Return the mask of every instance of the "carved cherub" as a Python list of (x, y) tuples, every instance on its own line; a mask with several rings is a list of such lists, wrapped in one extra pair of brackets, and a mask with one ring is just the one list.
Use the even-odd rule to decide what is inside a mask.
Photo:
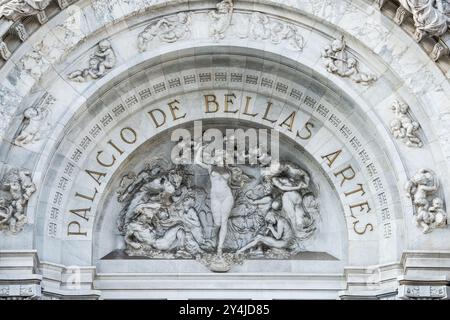
[(441, 228), (446, 226), (447, 224), (447, 215), (444, 209), (444, 204), (441, 198), (434, 198), (432, 204), (428, 211), (434, 215), (434, 221), (436, 225), (437, 228)]
[(373, 82), (377, 80), (376, 76), (368, 73), (364, 73), (359, 70), (358, 65), (358, 61), (354, 58), (349, 56), (346, 50), (346, 43), (342, 34), (341, 36), (333, 41), (330, 45), (326, 46), (322, 53), (322, 57), (324, 60), (326, 69), (330, 73), (336, 74), (342, 77), (346, 77), (350, 78), (357, 83), (364, 85), (368, 85)]
[(429, 233), (433, 228), (446, 226), (447, 216), (443, 208), (444, 207), (442, 199), (438, 197), (434, 198), (430, 207), (431, 198), (438, 189), (439, 185), (434, 173), (430, 170), (425, 169), (421, 169), (417, 174), (413, 176), (406, 186), (407, 195), (412, 201), (415, 208), (415, 220), (417, 225), (422, 228), (423, 233)]
[(147, 26), (144, 31), (139, 34), (138, 39), (138, 48), (140, 52), (145, 52), (147, 49), (147, 44), (151, 41), (156, 37), (161, 41), (171, 43), (183, 38), (189, 36), (190, 32), (189, 26), (191, 22), (191, 16), (189, 13), (181, 12), (173, 17), (163, 18)]
[(224, 38), (226, 31), (230, 25), (233, 12), (233, 8), (234, 6), (232, 0), (223, 0), (216, 5), (216, 11), (210, 11), (208, 14), (211, 20), (210, 28), (209, 32), (211, 37), (218, 41)]
[(26, 109), (23, 114), (24, 118), (24, 127), (16, 138), (14, 144), (18, 146), (23, 146), (40, 140), (44, 131), (49, 128), (50, 124), (48, 118), (50, 114), (49, 105), (53, 104), (55, 100), (50, 96), (45, 96), (43, 102), (44, 103), (40, 103), (36, 106)]
[(117, 59), (113, 49), (109, 40), (102, 40), (98, 45), (97, 49), (94, 54), (90, 58), (89, 63), (89, 67), (85, 69), (75, 71), (69, 74), (68, 77), (70, 80), (78, 82), (85, 82), (91, 79), (97, 79), (101, 78), (111, 69), (116, 65)]
[(392, 106), (395, 116), (391, 123), (391, 132), (395, 138), (403, 141), (407, 146), (412, 147), (417, 147), (419, 148), (423, 146), (423, 144), (419, 137), (417, 136), (417, 132), (420, 127), (419, 123), (412, 120), (408, 114), (409, 106), (396, 100)]

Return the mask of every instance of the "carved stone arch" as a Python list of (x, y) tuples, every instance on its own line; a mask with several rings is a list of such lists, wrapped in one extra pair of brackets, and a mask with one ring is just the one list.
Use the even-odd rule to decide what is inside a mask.
[[(211, 54), (209, 61), (195, 71), (198, 83), (202, 72), (208, 84), (196, 86), (212, 92), (231, 89), (215, 79), (217, 73), (225, 73), (228, 80), (242, 66), (248, 67), (260, 63), (257, 83), (264, 93), (291, 104), (312, 104), (312, 114), (320, 119), (319, 105), (329, 110), (323, 121), (334, 130), (332, 136), (358, 151), (367, 146), (381, 169), (381, 186), (370, 176), (371, 168), (361, 165), (365, 181), (370, 184), (372, 201), (382, 203), (376, 210), (379, 253), (388, 253), (366, 263), (362, 260), (350, 264), (358, 268), (347, 268), (344, 273), (346, 285), (323, 296), (336, 297), (340, 289), (353, 293), (352, 275), (371, 270), (363, 281), (366, 289), (369, 283), (377, 283), (370, 295), (382, 294), (381, 282), (389, 282), (391, 293), (398, 287), (396, 276), (388, 273), (405, 274), (401, 270), (415, 250), (439, 252), (447, 250), (446, 229), (438, 229), (424, 236), (410, 221), (420, 208), (402, 195), (404, 186), (413, 175), (423, 167), (431, 168), (439, 177), (441, 198), (448, 198), (448, 156), (446, 124), (448, 80), (410, 38), (403, 38), (404, 32), (363, 2), (340, 2), (338, 14), (330, 16), (307, 3), (282, 5), (275, 0), (264, 4), (241, 2), (235, 4), (231, 26), (223, 30), (216, 29), (214, 38), (208, 34), (208, 12), (213, 10), (215, 3), (192, 2), (188, 4), (171, 2), (165, 7), (151, 6), (155, 11), (138, 12), (127, 4), (111, 4), (112, 10), (102, 19), (91, 19), (100, 11), (89, 3), (79, 3), (83, 11), (83, 27), (69, 39), (61, 39), (61, 26), (67, 18), (65, 10), (40, 29), (18, 49), (0, 71), (5, 80), (2, 105), (20, 105), (20, 109), (8, 109), (2, 156), (3, 162), (31, 170), (38, 190), (26, 206), (29, 222), (23, 233), (12, 238), (8, 235), (0, 235), (7, 248), (36, 249), (45, 269), (58, 268), (62, 274), (67, 262), (83, 265), (89, 274), (92, 264), (75, 254), (67, 261), (59, 255), (72, 244), (63, 240), (52, 241), (50, 234), (55, 232), (53, 215), (51, 202), (66, 201), (58, 196), (69, 197), (77, 190), (64, 188), (64, 180), (58, 180), (57, 163), (73, 155), (74, 148), (81, 146), (81, 133), (99, 146), (88, 120), (96, 119), (103, 126), (100, 115), (110, 106), (107, 93), (116, 93), (117, 105), (123, 104), (127, 113), (136, 108), (146, 108), (148, 103), (141, 103), (139, 83), (130, 80), (139, 71), (158, 61), (160, 70), (144, 77), (151, 85), (150, 92), (159, 104), (165, 98), (156, 91), (174, 89), (172, 97), (187, 95), (193, 92), (192, 88), (185, 89), (186, 65), (182, 65), (183, 59)], [(13, 145), (23, 127), (23, 110), (40, 107), (40, 99), (46, 91), (56, 99), (51, 134), (37, 143), (19, 147)], [(175, 23), (177, 12), (189, 12), (199, 18), (192, 22), (189, 39), (181, 31), (179, 40), (172, 42), (167, 37), (152, 42), (145, 54), (129, 44), (151, 24), (165, 18)], [(393, 117), (390, 107), (396, 99), (407, 103), (421, 127), (419, 134), (424, 143), (423, 149), (412, 149), (391, 137), (390, 128)], [(235, 35), (238, 18), (250, 16), (254, 11), (264, 14), (269, 22), (297, 28), (298, 37), (272, 38), (256, 34), (256, 40)], [(85, 67), (103, 39), (108, 39), (118, 60), (96, 79), (79, 84), (66, 79), (68, 74)], [(321, 55), (324, 48), (342, 34), (346, 42), (345, 57), (355, 59), (359, 71), (327, 69)], [(28, 44), (48, 54), (43, 60), (30, 53)], [(283, 78), (286, 69), (296, 70), (298, 77)], [(80, 241), (72, 249), (79, 245), (90, 252), (92, 244)], [(231, 58), (225, 66), (220, 65), (222, 53)], [(117, 90), (117, 84), (128, 81), (129, 89)], [(356, 131), (361, 135), (360, 145), (353, 140)], [(323, 92), (330, 93), (334, 101), (326, 101)], [(332, 109), (326, 103), (337, 102), (339, 107)], [(240, 65), (234, 56), (246, 57)], [(299, 297), (307, 297), (309, 293), (298, 291)], [(62, 215), (66, 214), (68, 208), (62, 204)], [(58, 43), (67, 43), (67, 51), (61, 47)], [(75, 126), (79, 128), (80, 135), (73, 134)], [(86, 288), (92, 288), (92, 281), (86, 281)], [(57, 51), (45, 52), (46, 45)], [(241, 81), (245, 83), (248, 73), (244, 73)], [(182, 75), (177, 84), (175, 73)], [(303, 89), (292, 91), (298, 84)], [(371, 73), (378, 78), (368, 80)], [(108, 277), (98, 278), (99, 284)], [(391, 212), (382, 211), (387, 205)]]

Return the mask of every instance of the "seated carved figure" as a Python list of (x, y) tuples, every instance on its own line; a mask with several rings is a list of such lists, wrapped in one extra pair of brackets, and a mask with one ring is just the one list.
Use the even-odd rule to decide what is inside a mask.
[(0, 0), (0, 18), (4, 17), (10, 20), (16, 21), (23, 17), (34, 15), (38, 13), (43, 10), (50, 4), (51, 0)]
[(265, 220), (267, 227), (266, 231), (266, 235), (259, 235), (252, 241), (236, 252), (242, 253), (252, 248), (258, 247), (259, 245), (263, 245), (270, 248), (290, 250), (295, 248), (296, 242), (295, 235), (289, 222), (287, 219), (277, 214), (275, 210), (279, 209), (280, 205), (276, 200), (272, 206), (273, 209), (268, 212), (265, 218)]

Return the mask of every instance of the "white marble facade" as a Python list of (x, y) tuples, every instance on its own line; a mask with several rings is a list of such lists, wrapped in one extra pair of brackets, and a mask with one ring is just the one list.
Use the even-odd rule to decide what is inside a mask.
[[(448, 299), (450, 282), (450, 230), (447, 226), (450, 194), (450, 60), (449, 1), (380, 0), (212, 1), (133, 0), (11, 1), (0, 1), (0, 109), (0, 299), (196, 299), (200, 298), (309, 299)], [(256, 163), (222, 165), (229, 152), (205, 158), (207, 146), (190, 139), (179, 143), (170, 140), (175, 130), (194, 135), (199, 122), (202, 131), (250, 130), (267, 131), (280, 137), (277, 152), (247, 147), (240, 154)], [(192, 163), (173, 163), (173, 148), (186, 148), (196, 161)], [(37, 29), (28, 25), (36, 18), (40, 25)]]

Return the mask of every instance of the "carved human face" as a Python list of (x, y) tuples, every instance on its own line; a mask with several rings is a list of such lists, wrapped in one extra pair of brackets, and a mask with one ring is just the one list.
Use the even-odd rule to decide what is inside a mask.
[(216, 7), (218, 12), (218, 13), (225, 14), (226, 14), (231, 11), (231, 7), (229, 3), (223, 2), (219, 2)]
[(101, 51), (105, 51), (109, 49), (111, 46), (109, 42), (109, 41), (104, 40), (106, 41), (102, 41), (99, 43), (99, 47)]
[(439, 208), (439, 209), (443, 208), (443, 201), (439, 198), (434, 198), (432, 204), (433, 202), (433, 207), (435, 208)]
[(267, 213), (265, 220), (267, 224), (272, 225), (276, 224), (276, 220), (275, 216), (273, 212), (268, 212), (270, 213)]
[(183, 202), (183, 206), (186, 210), (191, 208), (194, 207), (195, 203), (195, 199), (193, 197), (189, 196), (185, 198)]

